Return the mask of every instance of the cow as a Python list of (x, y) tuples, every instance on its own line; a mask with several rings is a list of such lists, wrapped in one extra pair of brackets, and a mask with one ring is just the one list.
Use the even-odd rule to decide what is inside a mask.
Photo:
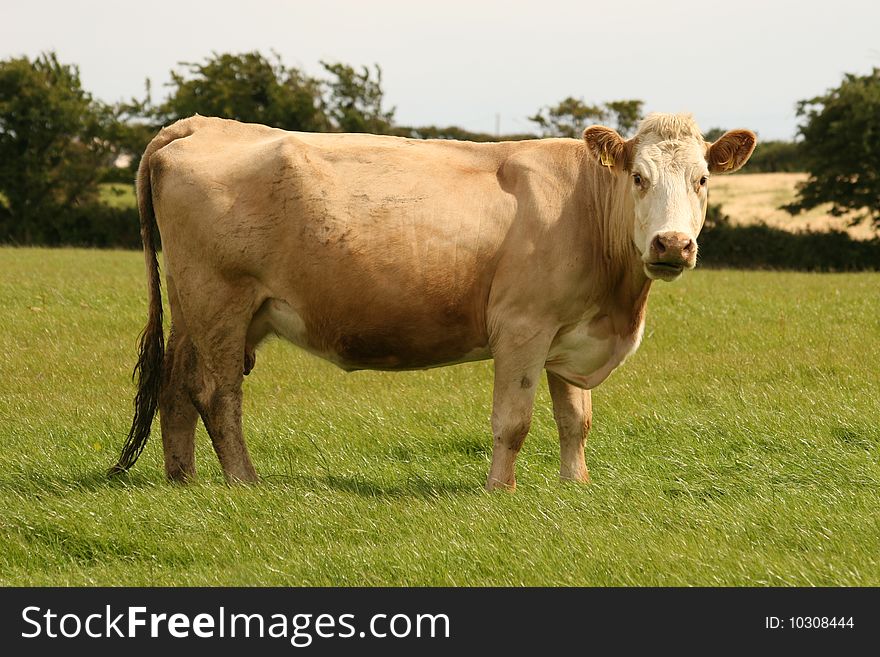
[[(149, 295), (149, 319), (140, 338), (134, 420), (113, 474), (129, 470), (145, 446), (157, 409), (160, 416), (165, 472), (169, 481), (187, 481), (195, 475), (194, 429), (201, 416), (228, 482), (257, 482), (242, 431), (242, 382), (255, 363), (257, 345), (273, 333), (346, 370), (413, 370), (493, 358), (494, 378), (491, 425), (494, 440), (487, 489), (515, 489), (515, 460), (529, 430), (537, 386), (545, 369), (560, 441), (560, 479), (588, 482), (583, 446), (592, 422), (591, 391), (638, 348), (644, 331), (647, 299), (653, 280), (671, 281), (696, 265), (698, 235), (706, 218), (709, 175), (736, 171), (748, 160), (757, 142), (754, 132), (736, 129), (707, 144), (690, 114), (649, 114), (633, 137), (626, 140), (610, 127), (589, 126), (581, 138), (482, 143), (356, 134), (290, 132), (265, 126), (196, 115), (162, 129), (146, 148), (138, 170), (137, 191)], [(160, 238), (172, 321), (165, 346), (157, 245)]]

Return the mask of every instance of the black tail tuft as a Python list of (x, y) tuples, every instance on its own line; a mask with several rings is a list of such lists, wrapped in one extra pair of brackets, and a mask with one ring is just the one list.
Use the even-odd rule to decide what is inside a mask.
[[(131, 426), (118, 462), (109, 471), (110, 476), (120, 474), (132, 467), (143, 450), (150, 435), (152, 422), (157, 412), (164, 357), (163, 316), (161, 302), (156, 306), (151, 307), (147, 325), (140, 337), (139, 346), (139, 357), (133, 373), (133, 379), (137, 377), (137, 391), (134, 401), (134, 414)], [(158, 298), (158, 291), (154, 292)]]

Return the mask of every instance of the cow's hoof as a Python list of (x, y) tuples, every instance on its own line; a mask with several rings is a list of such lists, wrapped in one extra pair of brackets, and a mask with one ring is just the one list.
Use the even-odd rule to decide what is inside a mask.
[(255, 474), (247, 474), (243, 473), (238, 475), (226, 475), (225, 478), (227, 484), (231, 486), (246, 485), (255, 485), (259, 483), (259, 477)]
[(516, 483), (515, 479), (509, 483), (490, 478), (487, 480), (486, 489), (489, 492), (502, 491), (512, 493), (516, 490)]
[(563, 483), (588, 484), (590, 483), (590, 477), (588, 472), (585, 471), (581, 473), (567, 474), (560, 474), (560, 481)]
[(191, 483), (195, 480), (196, 476), (195, 471), (178, 470), (166, 471), (166, 478), (168, 482), (181, 485)]

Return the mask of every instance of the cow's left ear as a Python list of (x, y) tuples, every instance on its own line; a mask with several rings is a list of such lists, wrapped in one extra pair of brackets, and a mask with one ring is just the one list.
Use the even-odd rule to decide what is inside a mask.
[(715, 173), (731, 173), (741, 168), (748, 160), (755, 148), (757, 139), (754, 132), (747, 130), (733, 130), (727, 132), (716, 141), (708, 145), (707, 154), (707, 160), (710, 172)]
[(628, 170), (631, 163), (633, 140), (626, 141), (613, 129), (603, 126), (596, 125), (587, 128), (582, 135), (590, 153), (602, 165), (613, 169)]

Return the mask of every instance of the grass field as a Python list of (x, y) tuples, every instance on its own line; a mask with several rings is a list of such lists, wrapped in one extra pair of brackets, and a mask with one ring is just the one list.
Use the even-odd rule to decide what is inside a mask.
[(488, 428), (491, 364), (481, 363), (423, 372), (346, 374), (279, 341), (264, 346), (245, 385), (245, 429), (262, 485), (227, 488), (202, 428), (198, 438), (199, 482), (185, 487), (163, 482), (158, 428), (136, 468), (121, 482), (104, 478), (129, 425), (136, 337), (146, 318), (142, 256), (135, 252), (5, 249), (0, 257), (0, 585), (880, 585), (880, 274), (820, 275), (696, 270), (674, 285), (656, 284), (650, 301), (646, 336), (641, 350), (594, 393), (595, 425), (586, 451), (593, 481), (588, 487), (558, 483), (558, 446), (546, 387), (539, 394), (533, 428), (519, 460), (516, 494), (483, 493), (491, 441)]

